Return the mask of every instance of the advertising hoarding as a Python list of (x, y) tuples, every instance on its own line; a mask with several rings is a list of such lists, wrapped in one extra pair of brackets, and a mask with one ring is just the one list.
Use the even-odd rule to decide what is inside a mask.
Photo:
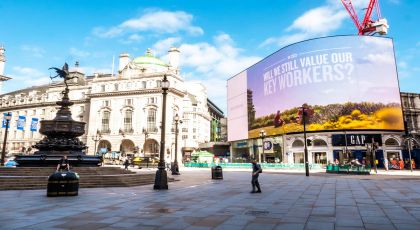
[[(399, 131), (404, 130), (403, 119), (392, 39), (380, 37), (366, 36), (336, 36), (313, 39), (293, 44), (283, 48), (257, 63), (240, 74), (246, 77), (247, 93), (241, 97), (247, 106), (246, 118), (248, 127), (248, 133), (247, 138), (255, 138), (259, 136), (259, 132), (263, 130), (269, 135), (288, 133), (303, 132), (303, 127), (298, 117), (298, 112), (304, 103), (313, 109), (313, 113), (307, 124), (307, 131), (362, 130), (392, 130)], [(230, 106), (228, 97), (228, 121)], [(228, 80), (228, 94), (230, 89)]]

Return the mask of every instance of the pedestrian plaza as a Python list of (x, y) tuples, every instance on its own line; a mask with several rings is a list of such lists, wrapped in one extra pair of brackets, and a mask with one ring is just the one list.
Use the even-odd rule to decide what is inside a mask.
[[(0, 229), (420, 229), (420, 176), (362, 175), (357, 176), (317, 173), (307, 177), (301, 173), (282, 173), (267, 171), (260, 175), (260, 181), (263, 193), (259, 194), (251, 194), (250, 171), (234, 171), (224, 170), (224, 180), (211, 180), (210, 169), (184, 169), (176, 182), (169, 183), (169, 190), (153, 191), (153, 185), (133, 187), (79, 189), (79, 196), (47, 198), (44, 190), (0, 191), (2, 209), (0, 211)], [(147, 173), (141, 170), (137, 173)]]

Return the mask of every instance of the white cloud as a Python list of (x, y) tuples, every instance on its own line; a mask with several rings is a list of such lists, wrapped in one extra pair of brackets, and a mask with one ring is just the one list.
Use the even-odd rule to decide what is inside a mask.
[[(181, 52), (181, 66), (184, 70), (185, 76), (190, 80), (200, 80), (207, 88), (209, 98), (225, 111), (226, 111), (226, 80), (248, 67), (261, 60), (261, 58), (256, 56), (246, 56), (242, 54), (242, 50), (234, 45), (234, 42), (228, 34), (223, 33), (213, 38), (213, 43), (204, 42), (191, 44), (187, 43), (182, 44), (179, 48)], [(186, 68), (192, 71), (185, 71)]]
[(276, 45), (277, 47), (281, 47), (294, 43), (301, 41), (307, 38), (308, 38), (308, 34), (302, 33), (295, 33), (297, 34), (286, 35), (278, 37), (272, 37), (265, 40), (260, 46), (261, 47), (272, 45)]
[(344, 18), (348, 17), (348, 13), (344, 9), (338, 10), (334, 7), (329, 6), (317, 7), (319, 8), (312, 9), (306, 12), (295, 20), (292, 25), (287, 28), (287, 31), (297, 30), (306, 34), (311, 35), (324, 35), (339, 28)]
[(166, 54), (170, 47), (176, 46), (181, 40), (181, 38), (179, 37), (171, 37), (157, 41), (153, 46), (152, 49), (157, 57), (158, 56), (166, 55)]
[(377, 47), (381, 49), (384, 48), (392, 48), (393, 46), (393, 44), (391, 40), (387, 39), (372, 39), (372, 37), (368, 36), (363, 36), (361, 37), (364, 43), (370, 46), (371, 44), (375, 46), (373, 47)]
[(50, 82), (50, 78), (44, 73), (36, 69), (28, 67), (27, 67), (16, 66), (12, 68), (12, 73), (9, 75), (12, 77), (12, 81), (21, 83), (26, 87), (41, 85), (46, 84)]
[[(309, 10), (305, 12), (300, 16), (294, 20), (292, 24), (286, 29), (286, 32), (290, 32), (290, 34), (268, 38), (260, 44), (260, 47), (268, 46), (273, 45), (280, 47), (303, 40), (315, 37), (327, 35), (341, 27), (344, 20), (350, 18), (343, 5), (339, 1), (335, 1), (329, 0), (325, 5), (315, 8)], [(353, 4), (355, 7), (365, 0), (361, 0)]]
[(138, 34), (132, 34), (126, 38), (125, 38), (118, 40), (123, 44), (130, 44), (139, 42), (143, 40), (143, 37)]
[(76, 57), (80, 57), (82, 58), (87, 57), (91, 55), (91, 53), (87, 51), (80, 50), (76, 48), (73, 47), (69, 49), (70, 56), (71, 55), (72, 55)]
[(45, 51), (43, 48), (37, 46), (27, 45), (23, 45), (20, 47), (22, 51), (27, 52), (29, 52), (29, 55), (40, 58), (43, 57), (44, 57)]
[(154, 11), (148, 10), (141, 17), (129, 19), (119, 24), (119, 25), (108, 28), (98, 27), (93, 29), (93, 34), (99, 37), (108, 38), (119, 36), (127, 32), (134, 32), (149, 31), (159, 33), (176, 33), (180, 31), (184, 31), (192, 35), (199, 35), (203, 34), (203, 30), (199, 27), (192, 25), (193, 15), (187, 13), (182, 11), (168, 11), (160, 10)]

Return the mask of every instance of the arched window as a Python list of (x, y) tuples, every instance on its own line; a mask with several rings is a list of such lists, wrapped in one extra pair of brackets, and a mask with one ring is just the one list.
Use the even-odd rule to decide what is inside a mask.
[(125, 111), (124, 120), (124, 132), (129, 133), (133, 132), (132, 125), (132, 112), (131, 110), (127, 110)]
[(316, 139), (312, 141), (312, 145), (315, 146), (320, 146), (318, 147), (322, 146), (326, 147), (327, 145), (327, 144), (324, 140), (320, 139)]
[(148, 132), (157, 132), (156, 123), (156, 110), (154, 109), (150, 109), (148, 110), (147, 121), (147, 128)]
[(292, 145), (292, 147), (303, 147), (304, 145), (303, 141), (299, 140), (295, 140)]
[(103, 130), (100, 132), (105, 133), (110, 133), (109, 125), (110, 119), (110, 111), (103, 111), (102, 118), (102, 126), (101, 130)]
[(399, 146), (399, 144), (397, 140), (393, 138), (390, 138), (386, 140), (385, 143), (386, 146)]

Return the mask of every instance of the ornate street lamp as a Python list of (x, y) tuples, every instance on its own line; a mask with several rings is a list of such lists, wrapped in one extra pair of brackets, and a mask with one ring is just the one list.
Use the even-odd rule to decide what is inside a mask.
[(155, 190), (168, 190), (167, 174), (165, 170), (165, 162), (164, 158), (165, 150), (165, 142), (166, 114), (166, 100), (167, 92), (170, 86), (169, 82), (166, 75), (164, 75), (164, 77), (161, 83), (163, 99), (162, 104), (162, 121), (161, 134), (160, 155), (160, 159), (158, 165), (158, 169), (156, 173), (154, 187)]
[(413, 132), (409, 133), (403, 136), (404, 138), (404, 143), (407, 142), (406, 148), (408, 149), (409, 157), (409, 159), (410, 171), (413, 172), (412, 161), (412, 157), (411, 152), (413, 149), (413, 141), (414, 139), (412, 133)]
[[(263, 158), (263, 162), (265, 162), (265, 158), (264, 145), (264, 139), (266, 136), (266, 132), (263, 130), (261, 130), (259, 135), (261, 139), (262, 143), (262, 150)], [(261, 164), (261, 154), (259, 154), (259, 164)]]
[(94, 153), (96, 156), (97, 152), (97, 142), (101, 140), (102, 138), (102, 136), (99, 130), (98, 131), (97, 129), (96, 134), (95, 136), (92, 136), (92, 140), (93, 140), (95, 144), (94, 149)]
[(172, 171), (172, 175), (180, 175), (179, 170), (177, 158), (177, 154), (178, 140), (178, 134), (179, 132), (178, 127), (178, 123), (181, 123), (182, 125), (182, 122), (179, 117), (177, 113), (174, 118), (175, 124), (175, 158), (173, 166), (171, 170)]
[(313, 109), (309, 108), (309, 106), (305, 103), (300, 107), (298, 112), (299, 120), (303, 123), (304, 139), (304, 150), (305, 170), (306, 176), (309, 176), (309, 166), (308, 155), (307, 144), (306, 129), (306, 125), (309, 121), (310, 117), (313, 115), (314, 111)]
[(5, 126), (5, 131), (3, 144), (1, 158), (1, 166), (4, 166), (5, 152), (6, 145), (7, 139), (8, 130), (10, 121), (12, 119), (12, 115), (11, 112), (7, 112), (9, 113), (5, 114), (5, 117), (4, 117), (6, 121)]

